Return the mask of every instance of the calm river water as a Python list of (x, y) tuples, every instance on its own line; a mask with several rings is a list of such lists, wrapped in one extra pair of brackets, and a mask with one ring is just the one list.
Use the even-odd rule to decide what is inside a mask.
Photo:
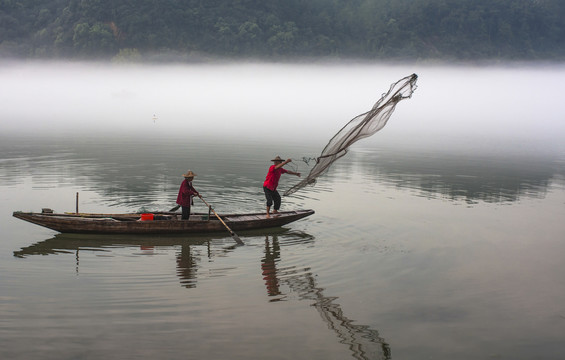
[[(3, 231), (0, 246), (0, 350), (2, 359), (156, 359), (491, 359), (560, 359), (565, 352), (565, 158), (563, 154), (528, 156), (522, 154), (399, 150), (385, 147), (355, 147), (313, 186), (283, 199), (283, 209), (310, 208), (317, 210), (313, 216), (278, 229), (238, 233), (246, 245), (237, 247), (227, 232), (206, 236), (124, 236), (64, 235), (12, 218), (12, 210), (37, 211), (46, 206), (57, 211), (74, 211), (77, 191), (82, 212), (166, 210), (174, 206), (177, 190), (187, 167), (196, 172), (195, 188), (220, 212), (263, 210), (264, 202), (261, 186), (270, 158), (277, 154), (295, 159), (287, 168), (307, 173), (309, 166), (300, 159), (317, 155), (321, 147), (284, 144), (271, 151), (272, 146), (256, 142), (227, 143), (217, 140), (194, 142), (155, 138), (36, 138), (32, 136), (3, 138), (0, 147), (0, 225)], [(280, 187), (284, 190), (296, 182), (298, 178), (284, 175)]]
[[(565, 127), (563, 121), (564, 65), (451, 66), (343, 64), (339, 65), (239, 64), (143, 66), (15, 62), (0, 64), (0, 230), (0, 359), (418, 359), (562, 359), (565, 353)], [(196, 171), (195, 187), (219, 213), (264, 211), (265, 201), (261, 186), (271, 159), (277, 155), (294, 160), (286, 167), (306, 174), (312, 165), (301, 159), (318, 156), (326, 143), (348, 120), (370, 108), (394, 81), (417, 72), (419, 86), (412, 99), (401, 102), (384, 130), (354, 145), (316, 184), (283, 199), (283, 209), (315, 209), (315, 215), (277, 229), (237, 233), (246, 245), (237, 247), (228, 232), (204, 236), (103, 236), (65, 235), (13, 218), (12, 211), (74, 211), (77, 192), (80, 212), (118, 212), (168, 210), (174, 207), (178, 188), (187, 169)], [(284, 191), (296, 183), (299, 178), (284, 174), (279, 187)], [(195, 211), (205, 211), (203, 204), (195, 202)]]

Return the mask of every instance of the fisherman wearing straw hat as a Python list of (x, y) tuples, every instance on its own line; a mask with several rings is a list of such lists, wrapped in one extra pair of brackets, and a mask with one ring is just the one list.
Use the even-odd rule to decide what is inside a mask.
[(192, 184), (192, 180), (197, 175), (190, 170), (188, 170), (187, 173), (183, 174), (184, 180), (181, 184), (178, 195), (176, 203), (182, 207), (182, 220), (188, 220), (190, 215), (190, 209), (193, 202), (192, 196), (199, 196), (199, 194), (194, 188)]
[(266, 205), (266, 217), (269, 218), (270, 216), (270, 209), (274, 202), (274, 214), (278, 213), (278, 211), (281, 205), (281, 198), (280, 194), (276, 190), (280, 178), (282, 174), (287, 173), (300, 177), (302, 175), (299, 173), (284, 169), (283, 166), (292, 161), (291, 159), (283, 160), (280, 156), (276, 156), (276, 158), (272, 159), (274, 163), (269, 169), (266, 178), (264, 182), (263, 187), (267, 202)]

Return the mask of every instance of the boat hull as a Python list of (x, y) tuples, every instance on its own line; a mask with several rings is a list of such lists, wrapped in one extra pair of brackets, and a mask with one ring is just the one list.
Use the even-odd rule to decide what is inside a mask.
[[(209, 233), (226, 231), (226, 227), (215, 217), (207, 214), (193, 214), (189, 221), (179, 219), (178, 215), (168, 213), (156, 214), (156, 220), (140, 221), (141, 214), (67, 214), (20, 212), (13, 212), (14, 217), (63, 233), (121, 234), (168, 234)], [(238, 214), (220, 215), (223, 221), (234, 231), (248, 230), (282, 226), (313, 214), (314, 210), (298, 210), (296, 211), (286, 211), (274, 214), (267, 218), (264, 213)]]

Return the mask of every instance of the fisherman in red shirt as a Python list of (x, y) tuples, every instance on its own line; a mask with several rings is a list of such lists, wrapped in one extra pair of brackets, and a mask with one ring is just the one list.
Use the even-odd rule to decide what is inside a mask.
[(270, 209), (274, 202), (274, 214), (278, 213), (278, 211), (281, 205), (281, 198), (280, 194), (276, 190), (280, 178), (282, 174), (287, 173), (301, 177), (300, 173), (287, 170), (282, 167), (293, 160), (290, 159), (283, 160), (278, 156), (272, 160), (275, 163), (269, 169), (263, 187), (265, 194), (267, 202), (266, 207), (266, 217), (269, 218), (270, 216)]
[(187, 173), (182, 175), (185, 179), (181, 184), (178, 195), (176, 203), (182, 206), (182, 220), (188, 220), (190, 215), (190, 208), (193, 202), (192, 197), (195, 196), (199, 196), (199, 194), (192, 185), (192, 181), (195, 175), (191, 170), (188, 170)]

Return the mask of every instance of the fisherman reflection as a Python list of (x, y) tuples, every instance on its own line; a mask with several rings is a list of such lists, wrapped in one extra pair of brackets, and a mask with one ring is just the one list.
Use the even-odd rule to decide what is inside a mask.
[(180, 252), (176, 255), (177, 269), (177, 275), (179, 276), (181, 285), (187, 288), (196, 288), (197, 262), (198, 259), (193, 256), (190, 245), (182, 245)]
[(265, 239), (265, 257), (262, 259), (261, 266), (263, 278), (267, 289), (268, 296), (274, 296), (282, 294), (279, 288), (279, 280), (277, 277), (277, 272), (276, 263), (280, 257), (280, 248), (277, 235), (273, 236), (272, 247), (269, 241), (269, 236), (267, 235)]
[[(334, 331), (338, 338), (340, 343), (347, 345), (354, 359), (363, 360), (391, 360), (391, 349), (389, 344), (380, 336), (379, 332), (366, 325), (357, 324), (355, 320), (349, 319), (337, 301), (337, 297), (329, 296), (324, 294), (324, 289), (317, 284), (316, 276), (310, 272), (308, 266), (302, 269), (285, 267), (282, 273), (275, 265), (280, 261), (280, 246), (277, 235), (273, 235), (271, 243), (267, 235), (265, 239), (265, 255), (261, 262), (262, 273), (269, 296), (281, 295), (280, 284), (289, 287), (293, 293), (298, 295), (299, 300), (307, 300), (311, 302), (312, 307), (317, 310), (329, 329)], [(280, 296), (271, 300), (271, 302), (280, 300)]]

